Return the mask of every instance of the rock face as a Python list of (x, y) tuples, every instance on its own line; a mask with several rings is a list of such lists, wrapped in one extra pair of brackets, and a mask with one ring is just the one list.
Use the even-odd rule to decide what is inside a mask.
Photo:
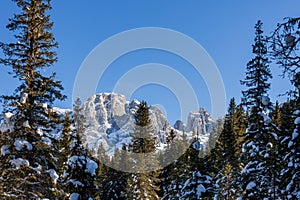
[(182, 120), (177, 120), (174, 125), (174, 129), (181, 131), (185, 130), (185, 126), (184, 122), (180, 121)]
[[(100, 144), (109, 153), (113, 153), (114, 149), (117, 148), (121, 149), (123, 145), (131, 142), (131, 138), (130, 134), (133, 130), (134, 122), (134, 115), (140, 102), (136, 100), (130, 102), (126, 100), (125, 96), (119, 94), (109, 93), (105, 93), (101, 94), (98, 94), (91, 97), (84, 103), (84, 110), (86, 119), (89, 126), (86, 132), (83, 136), (83, 140), (90, 149), (94, 149), (96, 151)], [(214, 122), (208, 113), (203, 109), (201, 109), (197, 112), (191, 112), (189, 115), (186, 127), (182, 121), (177, 121), (173, 127), (171, 127), (164, 113), (156, 106), (150, 106), (150, 117), (152, 126), (157, 138), (158, 145), (164, 145), (166, 136), (170, 131), (171, 129), (175, 129), (176, 135), (181, 135), (184, 130), (189, 137), (197, 133), (203, 135), (210, 133), (210, 127)]]
[(200, 108), (198, 112), (190, 112), (188, 117), (187, 124), (186, 128), (185, 129), (186, 132), (191, 132), (191, 131), (197, 134), (206, 134), (211, 132), (212, 125), (214, 122), (214, 121), (206, 110), (203, 109), (205, 108)]

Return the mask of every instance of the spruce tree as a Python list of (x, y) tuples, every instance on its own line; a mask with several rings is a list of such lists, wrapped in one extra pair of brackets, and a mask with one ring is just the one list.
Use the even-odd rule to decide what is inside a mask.
[(205, 160), (205, 158), (201, 158), (199, 157), (199, 153), (200, 153), (198, 149), (194, 149), (191, 145), (188, 149), (183, 156), (183, 161), (185, 166), (184, 166), (186, 170), (184, 176), (187, 177), (186, 181), (182, 184), (182, 188), (180, 194), (180, 198), (178, 198), (183, 200), (196, 199), (201, 199), (206, 198), (210, 199), (214, 196), (214, 192), (211, 180), (211, 177), (207, 175), (208, 171), (207, 170), (207, 166)]
[[(249, 125), (246, 134), (243, 149), (242, 160), (245, 166), (242, 171), (242, 181), (245, 198), (258, 199), (278, 197), (278, 182), (274, 183), (274, 178), (278, 173), (273, 170), (276, 170), (273, 164), (269, 162), (270, 156), (276, 154), (276, 148), (272, 148), (276, 145), (278, 138), (271, 128), (271, 120), (268, 115), (268, 113), (271, 109), (271, 103), (267, 97), (267, 93), (270, 88), (269, 80), (272, 76), (268, 65), (267, 48), (265, 38), (263, 35), (262, 26), (262, 22), (259, 20), (255, 26), (255, 43), (253, 46), (253, 52), (255, 56), (247, 65), (246, 79), (240, 82), (247, 87), (247, 90), (243, 91), (243, 103), (250, 112), (249, 119)], [(276, 187), (276, 194), (271, 193), (271, 189), (273, 191), (274, 187)]]
[[(273, 58), (278, 65), (282, 68), (282, 77), (288, 77), (291, 82), (295, 87), (286, 93), (291, 94), (292, 100), (295, 104), (292, 109), (293, 114), (286, 115), (287, 120), (290, 125), (284, 124), (282, 128), (283, 134), (291, 134), (284, 137), (281, 143), (286, 144), (286, 152), (284, 156), (285, 165), (282, 170), (282, 182), (283, 184), (282, 189), (286, 199), (300, 199), (300, 182), (299, 178), (300, 174), (300, 138), (299, 134), (300, 100), (299, 96), (300, 92), (300, 54), (299, 50), (300, 40), (300, 17), (295, 18), (286, 18), (283, 22), (278, 24), (276, 28), (271, 35), (269, 40)], [(290, 121), (293, 117), (295, 120), (293, 125)], [(290, 112), (288, 107), (285, 108), (286, 113)], [(290, 130), (291, 127), (295, 127), (293, 131)]]
[[(282, 68), (282, 77), (288, 77), (294, 86), (297, 81), (296, 76), (299, 71), (300, 67), (300, 56), (299, 52), (300, 40), (300, 17), (293, 18), (289, 17), (284, 19), (283, 23), (278, 23), (277, 26), (269, 38), (270, 49), (273, 60)], [(296, 89), (288, 92), (290, 94), (299, 94), (298, 88), (294, 88)]]
[(236, 122), (240, 116), (237, 115), (238, 109), (235, 102), (234, 97), (230, 102), (228, 113), (225, 117), (225, 120), (223, 130), (220, 135), (217, 141), (216, 147), (212, 152), (214, 155), (216, 162), (213, 163), (215, 170), (214, 181), (218, 186), (218, 196), (227, 199), (233, 199), (238, 197), (240, 192), (239, 185), (240, 167), (238, 158), (239, 154), (237, 153), (240, 147), (238, 143), (240, 139), (240, 130), (236, 126)]
[(151, 171), (152, 167), (159, 168), (159, 164), (158, 160), (152, 155), (155, 153), (156, 149), (155, 143), (156, 139), (154, 135), (149, 116), (149, 108), (146, 102), (142, 101), (139, 105), (135, 115), (135, 125), (133, 133), (131, 133), (132, 138), (132, 144), (129, 149), (134, 157), (136, 163), (135, 168), (135, 173), (129, 175), (128, 180), (126, 193), (125, 195), (127, 199), (159, 199), (158, 193), (159, 189), (158, 185), (160, 181), (159, 176), (160, 171)]
[(3, 200), (11, 196), (20, 199), (27, 199), (50, 198), (54, 196), (58, 196), (59, 192), (56, 187), (57, 176), (56, 172), (57, 168), (54, 155), (56, 154), (53, 145), (55, 142), (51, 134), (60, 122), (60, 118), (56, 112), (51, 107), (55, 100), (62, 100), (66, 97), (61, 94), (62, 87), (60, 82), (54, 80), (55, 74), (48, 76), (42, 74), (42, 70), (45, 70), (52, 66), (57, 60), (55, 49), (57, 45), (51, 32), (53, 24), (50, 20), (50, 16), (46, 13), (51, 9), (50, 0), (13, 0), (22, 11), (10, 18), (7, 27), (11, 31), (13, 31), (16, 41), (9, 43), (0, 43), (0, 46), (4, 53), (5, 57), (0, 59), (0, 63), (10, 68), (10, 74), (19, 81), (19, 85), (12, 95), (1, 96), (4, 103), (4, 112), (9, 112), (13, 113), (13, 127), (7, 132), (1, 143), (9, 148), (9, 152), (5, 156), (1, 158), (2, 165), (6, 166), (2, 170), (2, 175), (1, 186), (4, 191), (0, 195)]

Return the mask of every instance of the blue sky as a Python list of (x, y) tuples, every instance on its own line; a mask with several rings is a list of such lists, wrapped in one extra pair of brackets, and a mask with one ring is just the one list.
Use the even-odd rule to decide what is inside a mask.
[[(155, 0), (143, 1), (139, 0), (115, 1), (101, 1), (97, 0), (81, 1), (66, 1), (52, 0), (53, 9), (50, 13), (55, 25), (53, 30), (56, 39), (59, 43), (58, 55), (60, 60), (53, 69), (57, 72), (57, 79), (61, 80), (65, 88), (64, 92), (69, 98), (63, 102), (57, 102), (56, 107), (71, 108), (72, 104), (72, 92), (76, 74), (81, 64), (90, 51), (103, 41), (111, 36), (120, 32), (135, 28), (148, 27), (160, 27), (172, 29), (187, 35), (195, 40), (205, 48), (216, 64), (222, 76), (226, 90), (227, 102), (232, 96), (240, 100), (242, 87), (239, 82), (244, 76), (246, 63), (252, 58), (251, 47), (254, 37), (254, 25), (260, 18), (264, 24), (263, 29), (268, 35), (284, 17), (289, 17), (299, 16), (300, 0), (275, 1), (267, 0), (235, 1), (231, 0), (223, 1), (204, 1), (192, 0), (188, 1), (166, 0)], [(97, 92), (109, 92), (121, 76), (135, 66), (152, 62), (164, 64), (173, 67), (181, 73), (189, 80), (197, 95), (200, 105), (210, 111), (211, 104), (208, 90), (203, 80), (188, 63), (172, 54), (156, 50), (145, 50), (130, 53), (121, 57), (110, 66), (98, 86)], [(147, 85), (137, 90), (131, 98), (143, 99), (152, 104), (159, 104), (163, 106), (172, 124), (179, 117), (178, 102), (173, 94), (167, 89), (157, 85)], [(12, 33), (4, 29), (9, 17), (18, 10), (12, 1), (6, 0), (1, 2), (0, 11), (0, 41), (13, 41)], [(278, 76), (280, 70), (275, 66), (270, 66), (274, 75), (270, 97), (274, 101), (279, 93), (284, 93), (290, 86), (287, 80), (281, 80)], [(5, 68), (0, 67), (0, 94), (9, 94), (17, 86), (17, 82), (7, 75)]]

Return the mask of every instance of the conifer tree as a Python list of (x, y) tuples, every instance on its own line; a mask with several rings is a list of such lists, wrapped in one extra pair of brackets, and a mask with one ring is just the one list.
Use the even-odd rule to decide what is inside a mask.
[(83, 111), (82, 101), (78, 98), (74, 103), (73, 112), (74, 124), (75, 130), (69, 133), (69, 136), (66, 143), (71, 145), (67, 146), (69, 155), (66, 163), (65, 168), (63, 180), (65, 188), (65, 191), (71, 195), (75, 195), (82, 199), (94, 198), (98, 196), (97, 189), (96, 181), (98, 172), (98, 165), (93, 159), (87, 149), (85, 149), (81, 141), (80, 136), (85, 132), (86, 128), (86, 123)]
[(191, 145), (183, 156), (184, 161), (186, 170), (185, 172), (185, 176), (187, 177), (186, 181), (183, 183), (179, 199), (185, 200), (194, 199), (201, 199), (206, 198), (210, 199), (214, 196), (214, 192), (213, 187), (211, 181), (211, 177), (207, 175), (207, 168), (206, 163), (204, 158), (200, 158), (199, 155), (199, 151), (198, 149), (194, 149)]
[[(293, 115), (285, 115), (289, 124), (282, 124), (282, 130), (284, 134), (290, 133), (290, 135), (285, 137), (284, 138), (281, 143), (287, 144), (284, 159), (286, 163), (281, 172), (283, 185), (282, 189), (286, 199), (300, 199), (300, 182), (299, 178), (300, 174), (300, 138), (299, 134), (300, 100), (299, 96), (300, 92), (300, 54), (299, 50), (300, 42), (300, 18), (286, 18), (284, 22), (278, 24), (276, 28), (273, 32), (270, 38), (271, 48), (273, 58), (280, 67), (282, 67), (282, 77), (288, 77), (291, 82), (295, 87), (286, 93), (291, 95), (295, 104), (294, 108), (292, 109)], [(290, 112), (288, 107), (286, 107), (284, 115), (285, 114)], [(289, 122), (293, 117), (295, 120), (293, 125)], [(293, 131), (290, 130), (291, 127), (295, 127)], [(282, 123), (286, 123), (283, 120)]]
[(278, 101), (276, 101), (275, 107), (273, 112), (272, 113), (272, 121), (276, 126), (276, 127), (280, 128), (281, 126), (281, 108)]
[(59, 175), (58, 181), (59, 185), (57, 187), (62, 190), (62, 195), (67, 198), (68, 194), (65, 190), (64, 192), (65, 186), (64, 179), (66, 167), (66, 164), (69, 158), (72, 142), (73, 144), (72, 137), (72, 122), (68, 112), (67, 114), (66, 112), (63, 124), (63, 129), (61, 132), (61, 136), (55, 144), (55, 148), (57, 153), (55, 156), (57, 158), (57, 162), (56, 162), (58, 177)]
[(125, 195), (127, 199), (159, 199), (158, 193), (159, 189), (158, 185), (160, 181), (159, 178), (159, 171), (147, 172), (147, 169), (151, 169), (151, 166), (158, 167), (159, 163), (156, 159), (151, 156), (151, 153), (155, 153), (156, 148), (155, 143), (156, 139), (153, 133), (153, 130), (151, 126), (151, 122), (149, 116), (149, 108), (146, 102), (142, 101), (138, 107), (138, 109), (135, 115), (135, 125), (133, 133), (131, 134), (133, 138), (132, 144), (128, 149), (135, 154), (135, 162), (137, 162), (134, 169), (136, 173), (129, 175), (128, 180), (127, 190)]
[[(295, 85), (298, 80), (297, 80), (296, 76), (299, 71), (300, 67), (300, 56), (299, 52), (300, 40), (300, 17), (293, 18), (289, 17), (284, 19), (283, 23), (278, 23), (277, 26), (269, 38), (270, 48), (272, 57), (275, 61), (282, 69), (282, 77), (288, 77), (292, 84)], [(295, 88), (295, 89), (288, 92), (290, 94), (297, 94), (299, 88)]]
[(230, 101), (228, 112), (229, 113), (225, 116), (225, 120), (223, 130), (220, 135), (217, 141), (216, 147), (211, 153), (216, 155), (214, 155), (216, 161), (213, 163), (215, 170), (214, 181), (218, 186), (218, 196), (227, 199), (233, 199), (238, 197), (240, 191), (239, 186), (239, 181), (238, 181), (240, 174), (240, 167), (238, 157), (239, 156), (237, 152), (240, 147), (238, 143), (240, 139), (240, 130), (236, 127), (236, 122), (240, 116), (237, 116), (238, 108), (236, 105), (234, 98)]
[(117, 168), (108, 168), (107, 171), (106, 177), (102, 182), (103, 187), (100, 189), (104, 190), (101, 193), (101, 199), (125, 199), (126, 193), (127, 180), (130, 174), (124, 171), (120, 171), (117, 169), (127, 169), (127, 163), (129, 162), (128, 157), (126, 153), (126, 147), (124, 144), (121, 150), (116, 149), (113, 157), (111, 161), (113, 166), (117, 166)]
[(50, 0), (14, 0), (21, 11), (10, 19), (7, 28), (14, 32), (16, 41), (9, 43), (0, 43), (0, 46), (6, 58), (0, 58), (0, 63), (10, 68), (10, 74), (19, 81), (19, 85), (15, 90), (14, 95), (1, 96), (4, 103), (4, 112), (9, 112), (13, 113), (13, 128), (6, 133), (6, 137), (0, 142), (9, 147), (9, 153), (0, 160), (5, 167), (2, 171), (2, 175), (1, 186), (4, 192), (0, 194), (2, 199), (6, 199), (9, 195), (19, 199), (27, 199), (50, 198), (59, 194), (56, 188), (57, 175), (54, 155), (56, 155), (53, 145), (55, 142), (51, 134), (60, 122), (60, 118), (51, 107), (55, 100), (62, 100), (66, 97), (61, 94), (62, 87), (60, 82), (54, 80), (55, 73), (49, 76), (42, 75), (41, 71), (50, 67), (57, 61), (55, 49), (57, 46), (51, 31), (53, 25), (47, 12), (51, 9)]
[[(271, 110), (271, 103), (267, 97), (267, 93), (270, 88), (269, 80), (272, 76), (268, 64), (266, 40), (263, 35), (262, 26), (262, 22), (259, 20), (255, 26), (255, 43), (253, 46), (253, 52), (255, 56), (247, 65), (246, 79), (240, 82), (247, 87), (247, 90), (243, 91), (243, 103), (250, 112), (249, 121), (249, 125), (246, 134), (245, 141), (243, 145), (243, 162), (245, 166), (242, 171), (242, 181), (244, 192), (244, 197), (252, 199), (258, 199), (278, 197), (278, 184), (273, 181), (275, 176), (278, 174), (273, 170), (276, 170), (273, 164), (269, 162), (271, 152), (269, 152), (271, 147), (276, 146), (275, 142), (278, 138), (274, 132), (272, 131), (270, 126), (271, 120), (268, 115), (268, 111)], [(275, 194), (271, 193), (271, 189), (273, 191), (274, 187), (276, 187)], [(272, 148), (272, 152), (277, 150)], [(276, 154), (275, 152), (271, 153)]]
[[(164, 199), (179, 199), (182, 193), (182, 188), (185, 182), (189, 179), (191, 174), (189, 174), (190, 168), (190, 157), (187, 156), (187, 152), (184, 152), (187, 148), (189, 144), (185, 133), (183, 133), (181, 137), (177, 137), (172, 140), (168, 145), (163, 155), (163, 159), (166, 159), (173, 162), (167, 166), (162, 170), (161, 176), (164, 180), (161, 184), (161, 189), (160, 196)], [(182, 155), (178, 158), (174, 157), (177, 155)]]

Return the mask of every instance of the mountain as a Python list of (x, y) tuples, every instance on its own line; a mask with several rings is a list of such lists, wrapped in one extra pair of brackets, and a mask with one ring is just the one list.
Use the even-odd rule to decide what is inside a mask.
[[(84, 143), (92, 152), (96, 153), (100, 144), (106, 151), (108, 155), (113, 155), (115, 148), (122, 148), (123, 144), (127, 145), (131, 143), (131, 138), (130, 133), (133, 132), (134, 122), (134, 116), (140, 102), (136, 100), (129, 102), (123, 95), (112, 93), (102, 93), (91, 96), (83, 105), (83, 110), (88, 127), (86, 132), (82, 136), (82, 140)], [(195, 112), (190, 112), (188, 116), (187, 123), (178, 120), (172, 127), (163, 112), (156, 106), (150, 106), (150, 117), (154, 133), (157, 137), (157, 143), (158, 149), (162, 150), (166, 145), (166, 138), (170, 131), (173, 129), (177, 137), (182, 137), (183, 133), (190, 139), (198, 137), (200, 142), (205, 146), (207, 142), (213, 126), (217, 125), (216, 123), (205, 109), (201, 108)], [(3, 131), (13, 128), (10, 121), (13, 117), (11, 113), (6, 113), (4, 116), (4, 122), (0, 126), (0, 130)], [(68, 113), (72, 114), (72, 110), (66, 109), (54, 108), (54, 111), (61, 115), (61, 117)], [(51, 133), (53, 137), (59, 137), (62, 127), (59, 127)]]
[[(133, 130), (134, 122), (134, 115), (140, 102), (136, 100), (129, 102), (123, 95), (112, 93), (102, 93), (91, 96), (84, 104), (84, 111), (88, 126), (87, 130), (82, 137), (87, 147), (91, 150), (96, 153), (100, 144), (111, 156), (116, 148), (122, 149), (123, 144), (129, 144), (131, 140), (130, 134)], [(190, 139), (197, 136), (204, 145), (207, 141), (213, 126), (217, 124), (211, 117), (208, 112), (201, 108), (195, 112), (190, 112), (186, 124), (181, 121), (177, 121), (173, 127), (171, 126), (163, 112), (157, 106), (150, 106), (150, 117), (154, 133), (157, 137), (157, 144), (160, 150), (166, 146), (165, 142), (167, 134), (168, 134), (172, 128), (178, 137), (182, 137), (184, 131), (189, 140)]]

